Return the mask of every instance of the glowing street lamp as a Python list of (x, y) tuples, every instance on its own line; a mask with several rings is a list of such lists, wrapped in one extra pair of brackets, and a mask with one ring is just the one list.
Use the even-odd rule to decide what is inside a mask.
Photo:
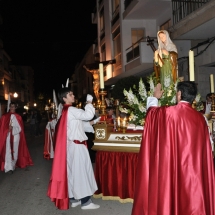
[(18, 96), (18, 94), (16, 92), (13, 94), (14, 98), (17, 98)]
[(50, 110), (49, 109), (48, 105), (46, 105), (45, 108), (46, 111)]
[(38, 104), (34, 103), (34, 107), (38, 106), (36, 105)]

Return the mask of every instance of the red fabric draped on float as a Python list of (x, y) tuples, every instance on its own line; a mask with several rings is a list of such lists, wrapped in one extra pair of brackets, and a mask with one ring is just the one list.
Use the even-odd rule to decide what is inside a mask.
[(96, 158), (95, 178), (96, 178), (98, 189), (95, 194), (94, 197), (99, 194), (105, 197), (109, 197), (103, 199), (117, 199), (123, 202), (130, 202), (125, 200), (128, 199), (132, 199), (129, 201), (133, 203), (134, 191), (134, 185), (137, 166), (138, 157), (138, 153), (120, 152), (97, 151)]

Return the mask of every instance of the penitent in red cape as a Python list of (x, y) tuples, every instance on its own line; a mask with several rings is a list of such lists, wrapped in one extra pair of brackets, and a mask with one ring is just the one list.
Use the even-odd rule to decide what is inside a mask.
[[(16, 162), (16, 167), (23, 168), (24, 168), (27, 166), (33, 165), (33, 164), (27, 145), (24, 132), (24, 127), (23, 122), (21, 116), (15, 113), (13, 113), (15, 115), (18, 122), (21, 128), (20, 137), (19, 147), (17, 163)], [(5, 160), (6, 144), (6, 140), (9, 129), (10, 118), (12, 113), (9, 113), (11, 112), (4, 114), (0, 119), (0, 167), (1, 171), (4, 171)]]
[(178, 105), (169, 107), (151, 107), (148, 112), (146, 119), (141, 146), (139, 154), (135, 187), (134, 201), (132, 215), (198, 215), (215, 215), (215, 183), (214, 168), (211, 144), (210, 144), (208, 128), (205, 120), (202, 114), (193, 109), (190, 104), (181, 101)]

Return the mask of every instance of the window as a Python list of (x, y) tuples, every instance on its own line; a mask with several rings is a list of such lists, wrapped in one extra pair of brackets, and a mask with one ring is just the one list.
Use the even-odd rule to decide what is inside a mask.
[(119, 11), (118, 12), (119, 6), (119, 0), (112, 0), (112, 16), (115, 17), (115, 16)]
[(132, 45), (134, 45), (133, 48), (137, 47), (139, 45), (138, 41), (142, 39), (144, 36), (144, 30), (142, 29), (132, 29), (131, 31), (131, 35)]
[(121, 45), (120, 32), (120, 28), (118, 28), (115, 32), (114, 31), (112, 35), (113, 39), (113, 43), (114, 53), (114, 57), (116, 60), (116, 65), (115, 63), (114, 68), (116, 68), (121, 65)]

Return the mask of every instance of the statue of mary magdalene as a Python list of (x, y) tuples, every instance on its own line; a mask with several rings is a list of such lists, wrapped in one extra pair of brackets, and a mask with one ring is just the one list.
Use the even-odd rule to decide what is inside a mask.
[(163, 87), (167, 87), (173, 82), (175, 83), (177, 79), (178, 74), (177, 69), (178, 69), (177, 60), (178, 56), (177, 51), (177, 49), (175, 45), (171, 40), (169, 36), (169, 33), (165, 30), (160, 30), (162, 31), (158, 31), (157, 35), (158, 45), (158, 49), (154, 52), (154, 56), (155, 72), (156, 76), (159, 80), (162, 86)]

